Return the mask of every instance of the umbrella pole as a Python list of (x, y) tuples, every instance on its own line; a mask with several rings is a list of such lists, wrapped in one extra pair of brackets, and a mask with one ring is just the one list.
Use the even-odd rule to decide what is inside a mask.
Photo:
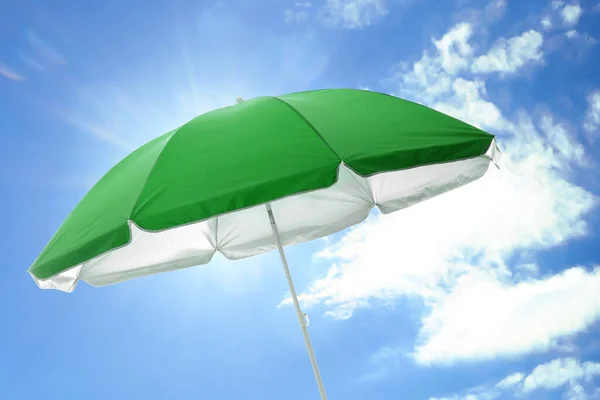
[(321, 400), (327, 400), (327, 396), (324, 387), (314, 352), (312, 346), (307, 327), (308, 325), (306, 315), (302, 312), (293, 283), (279, 233), (271, 207), (267, 202), (266, 206), (270, 221), (273, 233), (284, 269), (287, 281), (296, 312), (299, 324), (302, 331), (305, 343), (308, 353), (318, 388), (320, 394)]

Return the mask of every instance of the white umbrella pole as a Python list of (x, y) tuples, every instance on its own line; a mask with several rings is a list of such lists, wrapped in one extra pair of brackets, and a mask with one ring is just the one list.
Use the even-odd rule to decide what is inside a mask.
[(287, 281), (296, 312), (299, 324), (301, 328), (308, 353), (318, 388), (320, 394), (321, 400), (327, 400), (327, 397), (319, 370), (316, 358), (312, 346), (307, 327), (308, 325), (306, 315), (302, 312), (293, 283), (279, 233), (270, 204), (266, 205), (273, 233), (281, 259), (284, 268)]

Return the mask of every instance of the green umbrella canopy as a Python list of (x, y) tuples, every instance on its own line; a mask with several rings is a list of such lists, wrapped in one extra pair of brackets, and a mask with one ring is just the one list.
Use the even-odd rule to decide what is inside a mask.
[(114, 283), (135, 277), (207, 263), (217, 250), (233, 260), (273, 249), (276, 243), (263, 204), (271, 204), (283, 244), (297, 243), (331, 234), (364, 220), (375, 205), (385, 214), (406, 207), (480, 178), (498, 154), (493, 135), (424, 106), (384, 94), (368, 91), (338, 89), (303, 92), (276, 97), (260, 97), (204, 114), (138, 148), (109, 171), (90, 191), (70, 214), (28, 271), (40, 287), (72, 291), (79, 279), (98, 286)]

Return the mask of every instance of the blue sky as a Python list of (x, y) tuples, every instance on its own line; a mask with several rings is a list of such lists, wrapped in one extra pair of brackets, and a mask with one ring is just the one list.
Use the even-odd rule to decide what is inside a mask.
[(318, 396), (295, 316), (286, 299), (287, 287), (276, 253), (235, 262), (216, 259), (209, 265), (139, 279), (99, 289), (81, 283), (73, 294), (39, 290), (25, 271), (63, 220), (98, 177), (135, 147), (203, 112), (234, 103), (235, 99), (327, 87), (369, 88), (423, 103), (496, 133), (504, 155), (499, 167), (478, 182), (390, 216), (375, 215), (355, 229), (321, 240), (288, 248), (291, 267), (303, 305), (311, 317), (311, 335), (330, 399), (600, 399), (600, 237), (598, 141), (600, 134), (600, 5), (597, 1), (407, 0), (230, 1), (98, 2), (5, 0), (0, 3), (0, 132), (4, 141), (0, 154), (3, 209), (1, 302), (0, 397), (9, 399), (208, 398), (306, 399)]

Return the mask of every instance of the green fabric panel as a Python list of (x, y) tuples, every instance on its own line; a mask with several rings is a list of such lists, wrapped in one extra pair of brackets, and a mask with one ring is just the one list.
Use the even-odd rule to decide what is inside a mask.
[(418, 104), (380, 93), (347, 89), (334, 89), (295, 93), (278, 97), (295, 109), (306, 118), (347, 165), (360, 175), (366, 176), (380, 172), (399, 170), (420, 166), (471, 158), (484, 154), (490, 146), (494, 136), (461, 121)]
[(140, 227), (151, 230), (159, 230), (201, 220), (224, 213), (253, 206), (295, 193), (327, 187), (335, 183), (340, 160), (304, 120), (286, 104), (276, 99), (263, 97), (204, 114), (182, 126), (166, 147), (153, 170), (134, 210), (132, 218)]
[(28, 271), (40, 279), (46, 279), (62, 271), (91, 259), (105, 252), (128, 243), (130, 234), (128, 222), (133, 207), (155, 163), (165, 145), (174, 132), (173, 131), (146, 144), (130, 154), (109, 171), (87, 194), (66, 219)]
[(471, 158), (485, 153), (493, 140), (493, 136), (460, 121), (417, 104), (374, 92), (351, 90), (323, 90), (286, 95), (276, 98), (263, 97), (207, 113), (141, 147), (118, 164), (98, 182), (68, 217), (30, 269), (37, 278), (45, 279), (129, 242), (129, 218), (146, 230), (162, 230), (260, 204), (293, 194), (327, 187), (335, 183), (338, 165), (343, 161), (361, 175)]

